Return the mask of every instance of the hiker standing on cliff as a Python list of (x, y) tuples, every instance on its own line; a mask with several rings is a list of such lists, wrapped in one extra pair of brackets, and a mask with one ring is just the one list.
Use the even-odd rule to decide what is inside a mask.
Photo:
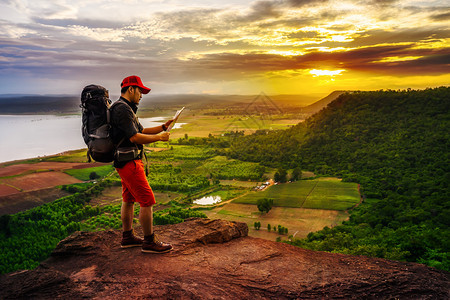
[[(121, 86), (121, 96), (118, 103), (115, 104), (111, 112), (112, 136), (114, 143), (118, 145), (114, 165), (121, 178), (122, 186), (122, 194), (123, 200), (121, 210), (121, 216), (123, 231), (123, 237), (121, 243), (122, 248), (142, 246), (142, 252), (163, 253), (173, 250), (170, 244), (159, 241), (153, 231), (153, 213), (152, 206), (156, 203), (154, 195), (150, 186), (147, 180), (146, 174), (142, 160), (143, 150), (143, 144), (169, 140), (169, 132), (164, 132), (173, 121), (172, 119), (159, 126), (148, 128), (143, 127), (136, 116), (137, 107), (142, 97), (142, 94), (147, 94), (151, 89), (144, 86), (141, 80), (138, 76), (130, 76), (123, 79)], [(134, 213), (134, 202), (140, 203), (139, 221), (142, 227), (144, 235), (144, 239), (135, 236), (132, 228)]]

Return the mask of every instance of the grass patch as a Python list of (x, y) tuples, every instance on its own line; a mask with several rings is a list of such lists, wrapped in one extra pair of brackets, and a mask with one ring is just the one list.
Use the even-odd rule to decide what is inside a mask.
[(208, 195), (209, 196), (220, 196), (223, 202), (224, 201), (225, 201), (236, 197), (245, 193), (245, 190), (239, 189), (229, 189), (227, 190), (222, 190), (214, 192)]
[(42, 161), (55, 162), (87, 162), (87, 149), (81, 149), (77, 150), (69, 151), (68, 152), (61, 155), (53, 156), (42, 158)]
[(199, 165), (198, 171), (203, 174), (210, 174), (212, 177), (220, 179), (227, 179), (250, 180), (261, 180), (262, 177), (265, 171), (265, 168), (257, 163), (245, 162), (233, 159), (228, 159), (224, 156), (216, 156), (206, 160), (200, 167)]
[(275, 185), (265, 189), (264, 191), (259, 191), (257, 192), (253, 191), (244, 196), (237, 199), (232, 202), (243, 204), (252, 204), (256, 205), (258, 199), (266, 198), (270, 198), (274, 199), (274, 206), (281, 207), (301, 207), (307, 196), (310, 193), (317, 183), (316, 181), (312, 180), (306, 181), (299, 181), (290, 183)]
[(103, 166), (89, 168), (79, 169), (72, 169), (66, 170), (63, 172), (74, 177), (80, 180), (86, 181), (90, 180), (90, 173), (95, 172), (100, 178), (105, 176), (114, 171), (114, 167), (111, 165), (107, 165)]
[(230, 180), (220, 180), (220, 184), (223, 186), (229, 186), (238, 187), (251, 188), (257, 186), (259, 182), (251, 181)]
[(171, 145), (169, 150), (154, 152), (150, 154), (149, 160), (163, 161), (168, 162), (166, 161), (188, 160), (192, 160), (201, 161), (213, 156), (214, 155), (211, 149), (207, 147), (180, 145)]
[(247, 215), (241, 214), (239, 214), (239, 213), (235, 211), (231, 211), (223, 209), (222, 209), (216, 213), (218, 213), (218, 214), (230, 216), (241, 218), (243, 218), (247, 217)]
[(360, 197), (356, 183), (342, 182), (336, 179), (322, 179), (317, 180), (317, 185), (312, 192), (306, 199), (303, 208), (338, 210), (345, 210), (354, 206), (360, 201)]

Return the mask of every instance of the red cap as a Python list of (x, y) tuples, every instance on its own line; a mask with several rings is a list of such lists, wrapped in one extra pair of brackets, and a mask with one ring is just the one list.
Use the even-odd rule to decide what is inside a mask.
[(124, 78), (121, 84), (121, 88), (127, 87), (130, 86), (138, 86), (141, 90), (143, 94), (145, 94), (149, 93), (151, 89), (147, 87), (144, 86), (140, 78), (140, 77), (134, 75), (132, 76), (131, 76)]

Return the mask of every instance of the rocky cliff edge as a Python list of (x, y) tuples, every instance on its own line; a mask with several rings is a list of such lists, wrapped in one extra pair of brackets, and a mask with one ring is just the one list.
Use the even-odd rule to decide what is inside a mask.
[(119, 245), (121, 237), (121, 231), (77, 232), (60, 242), (50, 257), (37, 268), (30, 271), (21, 271), (0, 276), (0, 299), (20, 298), (47, 299), (63, 298), (68, 299), (93, 298), (102, 299), (268, 299), (316, 299), (320, 298), (335, 299), (450, 299), (450, 273), (433, 269), (420, 264), (399, 262), (381, 259), (311, 251), (280, 243), (249, 237), (247, 224), (221, 220), (191, 219), (179, 224), (154, 227), (162, 240), (173, 243), (174, 251), (164, 254), (144, 254), (137, 248), (120, 249)]

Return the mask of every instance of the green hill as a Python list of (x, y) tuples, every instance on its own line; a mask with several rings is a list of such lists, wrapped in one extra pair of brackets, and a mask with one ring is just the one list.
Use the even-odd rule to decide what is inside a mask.
[(319, 111), (330, 103), (342, 94), (346, 92), (344, 91), (334, 91), (325, 97), (307, 106), (302, 108), (302, 112), (309, 113), (315, 113)]
[(449, 254), (450, 244), (450, 195), (448, 187), (450, 180), (449, 130), (450, 126), (450, 87), (441, 87), (427, 90), (355, 92), (342, 94), (323, 110), (289, 130), (268, 132), (262, 131), (236, 139), (231, 145), (229, 155), (242, 160), (259, 161), (269, 166), (288, 168), (299, 166), (303, 169), (326, 175), (340, 176), (345, 181), (359, 182), (365, 201), (351, 212), (350, 220), (337, 227), (310, 234), (307, 239), (294, 241), (293, 244), (312, 249), (422, 262), (435, 267), (450, 270)]

